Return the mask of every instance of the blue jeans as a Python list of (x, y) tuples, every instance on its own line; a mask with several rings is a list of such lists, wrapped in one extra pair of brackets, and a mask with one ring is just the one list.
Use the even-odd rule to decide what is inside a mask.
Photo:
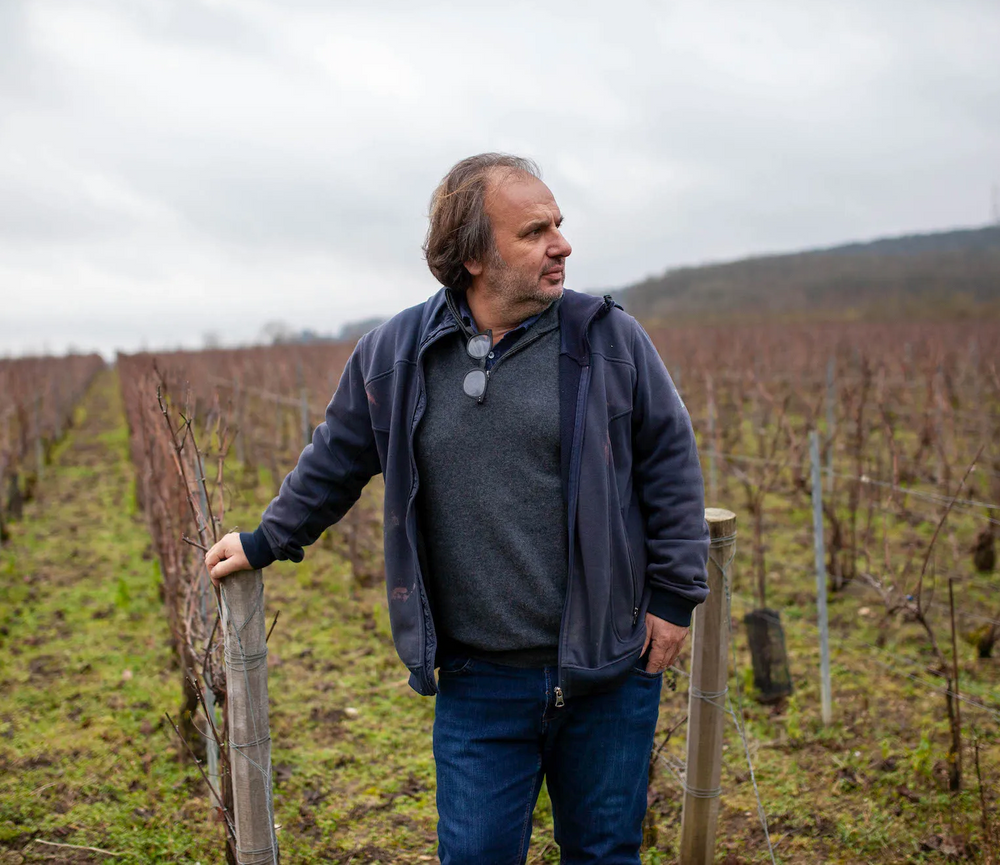
[(441, 664), (432, 746), (436, 760), (439, 852), (442, 865), (518, 865), (527, 859), (533, 812), (544, 776), (552, 804), (555, 838), (561, 850), (561, 863), (600, 863), (604, 865), (638, 865), (647, 795), (648, 772), (663, 679), (635, 668), (624, 685), (607, 693), (574, 697), (558, 708), (554, 705), (555, 668), (522, 669), (465, 658)]

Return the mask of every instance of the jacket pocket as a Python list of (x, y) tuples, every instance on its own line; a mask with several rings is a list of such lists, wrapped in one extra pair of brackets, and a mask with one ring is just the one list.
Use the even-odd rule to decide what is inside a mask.
[(630, 543), (622, 503), (631, 493), (631, 408), (615, 414), (608, 423), (606, 462), (605, 470), (606, 474), (609, 541), (610, 579), (612, 622), (616, 637), (622, 643), (630, 643), (634, 633), (641, 597), (635, 559)]
[(365, 389), (371, 421), (372, 429), (376, 431), (389, 432), (391, 423), (393, 402), (395, 394), (395, 370), (391, 369), (365, 382)]
[(637, 578), (635, 560), (629, 541), (625, 521), (615, 499), (609, 509), (609, 539), (610, 579), (612, 622), (615, 634), (620, 642), (630, 642), (637, 620), (641, 597), (641, 593), (637, 586)]
[(393, 401), (395, 397), (395, 372), (391, 370), (366, 382), (365, 387), (372, 427), (382, 471), (386, 470), (389, 453)]

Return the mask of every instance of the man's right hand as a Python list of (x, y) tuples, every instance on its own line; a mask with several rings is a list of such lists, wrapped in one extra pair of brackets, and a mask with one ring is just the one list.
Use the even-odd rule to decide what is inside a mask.
[(251, 570), (250, 564), (244, 552), (238, 533), (233, 532), (226, 535), (209, 550), (205, 557), (205, 562), (213, 582), (217, 587), (221, 579), (235, 572), (243, 570)]

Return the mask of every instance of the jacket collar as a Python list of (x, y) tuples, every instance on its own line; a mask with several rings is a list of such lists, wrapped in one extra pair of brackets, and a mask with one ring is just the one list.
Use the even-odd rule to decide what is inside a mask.
[(566, 289), (560, 309), (561, 351), (582, 366), (588, 365), (590, 345), (588, 335), (589, 326), (594, 320), (607, 314), (615, 304), (610, 295), (599, 297)]
[[(618, 306), (609, 295), (601, 297), (565, 289), (559, 309), (561, 352), (570, 356), (580, 365), (588, 365), (589, 347), (587, 331), (593, 320), (607, 314), (613, 306)], [(423, 317), (419, 344), (421, 348), (446, 332), (459, 329), (448, 308), (445, 298), (445, 288), (442, 288), (427, 300)]]
[(420, 334), (418, 344), (420, 350), (446, 332), (459, 330), (459, 326), (449, 311), (446, 301), (446, 290), (443, 286), (425, 302), (420, 324)]

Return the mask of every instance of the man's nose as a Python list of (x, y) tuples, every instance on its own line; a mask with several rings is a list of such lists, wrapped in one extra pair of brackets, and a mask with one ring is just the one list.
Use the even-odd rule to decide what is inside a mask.
[(549, 257), (554, 258), (564, 258), (569, 256), (572, 252), (572, 247), (559, 229), (556, 229), (556, 237), (552, 245), (548, 251)]

